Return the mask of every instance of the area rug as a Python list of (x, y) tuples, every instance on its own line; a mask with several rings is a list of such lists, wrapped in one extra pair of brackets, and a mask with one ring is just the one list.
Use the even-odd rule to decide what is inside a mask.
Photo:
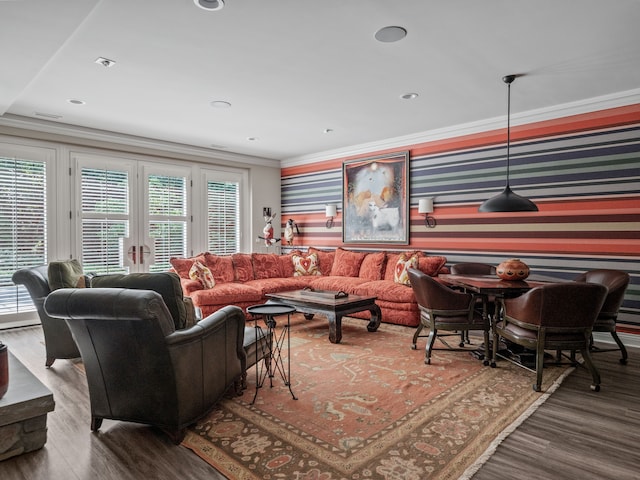
[[(543, 400), (544, 394), (533, 392), (534, 374), (505, 361), (498, 362), (497, 368), (484, 367), (471, 353), (438, 350), (433, 353), (431, 365), (424, 365), (424, 338), (417, 351), (410, 348), (413, 328), (382, 324), (377, 332), (367, 332), (365, 320), (344, 318), (341, 344), (331, 344), (328, 339), (328, 326), (322, 316), (308, 321), (301, 315), (293, 315), (291, 322), (291, 388), (298, 399), (294, 399), (279, 376), (259, 390), (255, 403), (251, 405), (255, 390), (255, 369), (249, 370), (249, 387), (242, 396), (226, 398), (204, 419), (189, 430), (182, 445), (190, 449), (229, 479), (362, 480), (385, 479), (400, 480), (455, 479), (474, 470), (477, 460), (487, 456), (502, 432)], [(567, 368), (556, 366), (544, 370), (543, 392), (552, 390)]]

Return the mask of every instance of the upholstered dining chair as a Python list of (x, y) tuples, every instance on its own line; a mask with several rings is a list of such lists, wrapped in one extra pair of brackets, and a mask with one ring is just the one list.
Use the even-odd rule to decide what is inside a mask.
[(90, 400), (92, 431), (98, 431), (104, 418), (153, 425), (166, 432), (175, 443), (180, 443), (188, 427), (210, 411), (230, 387), (235, 386), (238, 394), (241, 390), (242, 367), (244, 358), (243, 339), (245, 324), (244, 312), (237, 306), (226, 306), (188, 328), (176, 330), (173, 318), (159, 293), (149, 290), (111, 288), (65, 289), (53, 291), (46, 299), (44, 307), (50, 316), (66, 320), (79, 346), (86, 374)]
[[(475, 296), (469, 293), (456, 291), (440, 283), (417, 269), (409, 269), (408, 274), (420, 311), (420, 323), (414, 335), (412, 348), (416, 349), (416, 343), (422, 329), (426, 327), (429, 331), (425, 354), (425, 363), (430, 365), (432, 350), (437, 336), (451, 350), (470, 350), (452, 348), (441, 338), (452, 335), (459, 336), (459, 333), (441, 334), (439, 330), (460, 332), (462, 331), (479, 330), (483, 331), (485, 352), (484, 357), (485, 366), (489, 364), (489, 333), (490, 327), (488, 319), (483, 318), (482, 312), (478, 310)], [(465, 344), (461, 340), (460, 347)]]
[(80, 352), (64, 319), (50, 317), (43, 307), (46, 298), (51, 292), (48, 276), (48, 264), (16, 270), (11, 278), (15, 285), (23, 285), (26, 289), (30, 296), (39, 316), (43, 332), (46, 354), (45, 367), (51, 367), (56, 359), (71, 359), (80, 357)]
[[(451, 274), (470, 275), (496, 275), (496, 267), (490, 264), (477, 262), (463, 262), (454, 264), (450, 268)], [(493, 316), (495, 312), (495, 296), (491, 296), (483, 299), (481, 298), (476, 299), (480, 303), (486, 301), (487, 314)], [(462, 337), (464, 342), (469, 343), (468, 331), (466, 332), (462, 332)]]
[(606, 286), (608, 290), (607, 296), (595, 322), (593, 328), (593, 332), (609, 332), (617, 345), (617, 348), (595, 348), (592, 335), (591, 340), (590, 347), (593, 353), (597, 352), (614, 351), (620, 350), (622, 356), (619, 361), (623, 364), (627, 364), (628, 354), (626, 348), (616, 332), (616, 324), (619, 310), (624, 299), (624, 295), (630, 281), (630, 275), (623, 271), (608, 269), (596, 269), (584, 273), (575, 278), (574, 281), (600, 284)]
[(496, 275), (496, 267), (490, 264), (475, 262), (465, 262), (461, 263), (453, 264), (450, 268), (452, 274), (479, 275)]
[(602, 285), (587, 283), (568, 282), (539, 286), (516, 298), (501, 299), (502, 307), (502, 317), (494, 326), (493, 359), (497, 353), (496, 348), (500, 337), (536, 352), (536, 381), (532, 388), (536, 391), (541, 391), (545, 349), (559, 351), (563, 350), (580, 351), (587, 367), (592, 375), (593, 381), (591, 388), (596, 391), (600, 391), (600, 376), (592, 360), (589, 349), (590, 336), (596, 318), (604, 302), (608, 289)]

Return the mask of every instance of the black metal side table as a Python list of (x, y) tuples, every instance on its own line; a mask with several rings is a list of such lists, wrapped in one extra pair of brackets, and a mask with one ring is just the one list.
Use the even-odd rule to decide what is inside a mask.
[[(251, 314), (254, 318), (254, 327), (256, 330), (256, 339), (264, 335), (262, 328), (258, 323), (259, 318), (264, 318), (267, 329), (266, 337), (274, 339), (266, 344), (270, 351), (262, 352), (263, 356), (266, 360), (266, 368), (262, 367), (258, 365), (258, 349), (256, 349), (256, 390), (251, 405), (255, 402), (259, 389), (262, 387), (267, 376), (269, 376), (270, 382), (270, 387), (273, 387), (273, 378), (276, 372), (279, 372), (284, 384), (288, 387), (293, 399), (298, 400), (291, 388), (290, 343), (290, 315), (296, 311), (295, 307), (289, 305), (276, 303), (266, 303), (266, 304), (247, 307), (247, 312)], [(276, 330), (276, 323), (275, 316), (287, 315), (286, 324), (283, 324), (282, 329), (279, 333)], [(284, 347), (285, 339), (287, 343), (286, 362), (287, 364), (285, 368), (285, 359), (282, 352)]]

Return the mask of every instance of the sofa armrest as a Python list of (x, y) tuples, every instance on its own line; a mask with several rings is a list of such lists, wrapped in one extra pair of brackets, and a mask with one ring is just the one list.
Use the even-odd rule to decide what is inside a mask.
[(185, 296), (189, 296), (192, 292), (205, 289), (204, 288), (201, 282), (197, 280), (187, 279), (180, 277), (180, 281), (181, 287)]

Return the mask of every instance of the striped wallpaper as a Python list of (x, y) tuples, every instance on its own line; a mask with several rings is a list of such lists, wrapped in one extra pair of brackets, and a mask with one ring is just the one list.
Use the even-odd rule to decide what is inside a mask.
[[(511, 129), (510, 184), (515, 192), (532, 200), (538, 205), (539, 212), (507, 213), (477, 213), (480, 203), (501, 191), (505, 183), (505, 147), (506, 133), (504, 129), (408, 146), (401, 150), (410, 151), (410, 244), (406, 247), (446, 256), (449, 264), (465, 261), (478, 261), (497, 264), (506, 258), (517, 257), (528, 263), (534, 272), (569, 279), (586, 270), (598, 268), (613, 268), (630, 272), (632, 279), (619, 320), (631, 329), (640, 328), (640, 104), (518, 126)], [(295, 240), (295, 246), (341, 247), (342, 163), (352, 157), (282, 168), (282, 219), (294, 218), (302, 233)], [(436, 228), (425, 228), (423, 217), (417, 213), (418, 199), (433, 196)], [(324, 207), (326, 203), (338, 203), (338, 216), (332, 229), (325, 227)], [(398, 249), (398, 246), (348, 244), (348, 248), (358, 248), (363, 250)], [(385, 151), (373, 151), (360, 157), (377, 156)]]

